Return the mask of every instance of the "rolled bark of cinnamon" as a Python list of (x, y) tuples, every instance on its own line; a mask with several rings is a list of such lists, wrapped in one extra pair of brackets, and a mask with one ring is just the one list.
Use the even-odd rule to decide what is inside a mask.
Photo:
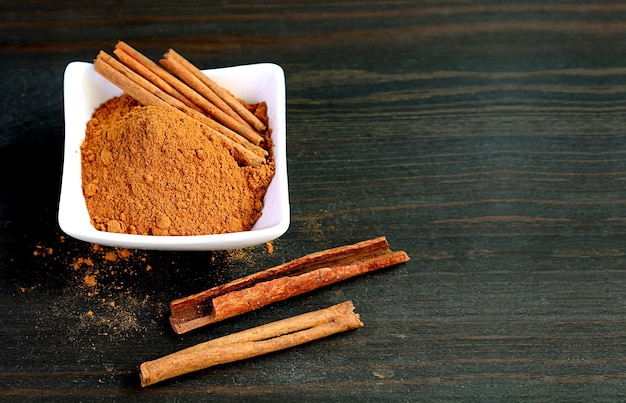
[(403, 251), (392, 251), (385, 237), (379, 237), (366, 241), (313, 253), (283, 264), (171, 302), (170, 307), (171, 313), (170, 322), (174, 331), (180, 334), (229, 318), (359, 275), (408, 261), (410, 257)]
[(230, 93), (204, 74), (194, 65), (182, 56), (172, 49), (169, 49), (162, 59), (165, 61), (172, 60), (179, 64), (185, 69), (194, 75), (197, 79), (214, 93), (221, 99), (225, 101), (241, 118), (259, 132), (264, 132), (267, 128), (257, 117), (246, 108)]
[(187, 70), (179, 63), (175, 60), (171, 59), (164, 59), (160, 62), (178, 76), (192, 88), (196, 90), (201, 96), (194, 98), (194, 102), (211, 117), (225, 126), (236, 132), (254, 144), (258, 145), (263, 142), (263, 137), (257, 132), (247, 123), (241, 119), (237, 113), (217, 95), (209, 88), (205, 86), (197, 77)]
[[(116, 45), (114, 52), (122, 62), (170, 95), (182, 102), (186, 105), (203, 113), (208, 113), (227, 127), (258, 146), (264, 141), (263, 137), (257, 132), (223, 99), (210, 88), (205, 85), (192, 71), (197, 71), (201, 77), (206, 77), (202, 72), (181, 56), (176, 53), (177, 58), (169, 57), (161, 61), (165, 66), (184, 80), (180, 80), (123, 41), (119, 41)], [(238, 109), (245, 113), (251, 114), (258, 120), (245, 106), (235, 99)], [(221, 96), (235, 98), (230, 93), (222, 89)]]
[(159, 89), (118, 62), (105, 52), (100, 51), (94, 62), (94, 70), (142, 104), (147, 105), (151, 105), (175, 109), (172, 105), (161, 98)]
[[(122, 47), (119, 42), (114, 51), (120, 62), (161, 89), (168, 94), (180, 101), (187, 106), (202, 112), (201, 108), (199, 107), (186, 96), (175, 88), (167, 81), (163, 77), (169, 73), (165, 72), (162, 68), (155, 64), (151, 69), (146, 63), (150, 62), (149, 60), (142, 62), (137, 58), (141, 57), (135, 53), (129, 53), (132, 48)], [(160, 69), (163, 70), (162, 74), (157, 74), (156, 69)], [(124, 49), (129, 49), (128, 51)]]
[(354, 313), (354, 306), (351, 300), (331, 307), (285, 319), (239, 332), (190, 347), (152, 361), (143, 362), (140, 366), (140, 380), (143, 387), (151, 385), (164, 380), (217, 365), (241, 360), (289, 348), (338, 333), (354, 329), (363, 326), (358, 314)]
[(242, 165), (256, 166), (265, 162), (267, 151), (251, 143), (234, 132), (194, 109), (188, 107), (182, 102), (168, 94), (105, 52), (101, 50), (94, 62), (94, 70), (142, 104), (170, 108), (181, 112), (199, 121), (228, 148), (235, 159)]

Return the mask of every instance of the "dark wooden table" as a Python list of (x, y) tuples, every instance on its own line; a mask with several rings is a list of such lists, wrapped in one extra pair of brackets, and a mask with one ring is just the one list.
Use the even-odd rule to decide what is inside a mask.
[[(626, 397), (626, 8), (622, 2), (466, 1), (256, 2), (151, 2), (3, 1), (0, 5), (0, 343), (0, 400), (210, 401), (507, 401), (623, 401)], [(222, 252), (125, 251), (80, 242), (62, 234), (56, 220), (64, 138), (62, 78), (65, 66), (73, 60), (91, 61), (100, 49), (110, 50), (122, 39), (156, 60), (171, 46), (202, 68), (262, 62), (275, 62), (285, 69), (287, 83), (288, 158), (292, 223), (287, 233), (273, 243), (273, 254), (265, 246)], [(167, 324), (168, 301), (313, 252), (385, 234), (394, 249), (408, 251), (411, 262), (345, 282), (182, 336), (175, 336)], [(212, 338), (350, 299), (354, 301), (365, 327), (282, 352), (217, 367), (141, 389), (137, 369), (142, 362)]]

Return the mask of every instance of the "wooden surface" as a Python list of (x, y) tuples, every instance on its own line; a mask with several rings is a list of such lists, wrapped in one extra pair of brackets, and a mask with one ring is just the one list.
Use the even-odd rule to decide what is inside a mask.
[[(620, 2), (468, 1), (254, 2), (151, 2), (7, 1), (0, 3), (0, 292), (0, 400), (179, 401), (454, 401), (624, 401), (626, 394), (626, 6)], [(268, 61), (282, 65), (287, 76), (288, 156), (292, 224), (270, 252), (263, 246), (219, 253), (127, 252), (86, 244), (63, 235), (56, 222), (63, 143), (63, 70), (71, 60), (91, 61), (100, 49), (110, 50), (122, 39), (155, 59), (172, 47), (203, 68)], [(405, 264), (328, 287), (188, 335), (176, 336), (167, 326), (168, 301), (319, 250), (372, 238), (385, 234), (394, 250), (405, 250), (413, 260)], [(215, 337), (351, 299), (365, 324), (363, 328), (279, 353), (217, 367), (144, 389), (139, 386), (138, 364)]]

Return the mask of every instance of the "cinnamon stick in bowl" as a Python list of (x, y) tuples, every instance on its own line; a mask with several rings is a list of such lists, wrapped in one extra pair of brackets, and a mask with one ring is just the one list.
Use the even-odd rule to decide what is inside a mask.
[(351, 245), (344, 246), (313, 253), (286, 263), (183, 298), (172, 301), (170, 305), (171, 313), (170, 322), (175, 332), (180, 334), (278, 302), (358, 275), (409, 261), (408, 255), (402, 251), (392, 252), (385, 237), (379, 237)]
[[(236, 123), (230, 127), (223, 124), (202, 112), (201, 106), (189, 107), (188, 103), (193, 102), (187, 96), (191, 96), (196, 93), (162, 69), (158, 70), (152, 68), (143, 58), (139, 59), (133, 57), (137, 52), (130, 54), (124, 50), (133, 48), (127, 47), (120, 47), (116, 49), (118, 57), (123, 56), (118, 60), (103, 51), (99, 52), (94, 62), (94, 70), (144, 105), (154, 105), (178, 110), (197, 120), (204, 125), (232, 152), (234, 156), (242, 165), (255, 166), (263, 163), (269, 153), (259, 145), (262, 141), (260, 134), (255, 132), (245, 131), (245, 136), (231, 129)], [(178, 81), (182, 86), (178, 87), (184, 93), (174, 92), (173, 83)], [(163, 77), (171, 76), (171, 80), (165, 83)], [(183, 88), (187, 88), (189, 92), (184, 91)], [(202, 98), (198, 93), (197, 98)]]

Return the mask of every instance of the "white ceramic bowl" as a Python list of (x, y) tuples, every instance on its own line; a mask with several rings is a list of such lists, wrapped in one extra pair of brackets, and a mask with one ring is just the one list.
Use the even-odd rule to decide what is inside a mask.
[(272, 241), (285, 233), (290, 224), (286, 155), (286, 105), (284, 72), (280, 66), (268, 63), (255, 64), (208, 70), (202, 70), (205, 74), (240, 98), (249, 103), (266, 101), (268, 109), (269, 124), (272, 129), (273, 151), (275, 159), (275, 175), (267, 191), (261, 216), (250, 231), (222, 234), (190, 236), (160, 236), (111, 233), (97, 230), (91, 224), (82, 189), (80, 148), (85, 136), (86, 126), (96, 108), (109, 99), (122, 93), (120, 89), (95, 72), (91, 63), (73, 62), (66, 67), (64, 79), (65, 140), (63, 170), (58, 216), (59, 225), (66, 234), (80, 240), (103, 245), (139, 249), (168, 250), (224, 250), (248, 247)]

